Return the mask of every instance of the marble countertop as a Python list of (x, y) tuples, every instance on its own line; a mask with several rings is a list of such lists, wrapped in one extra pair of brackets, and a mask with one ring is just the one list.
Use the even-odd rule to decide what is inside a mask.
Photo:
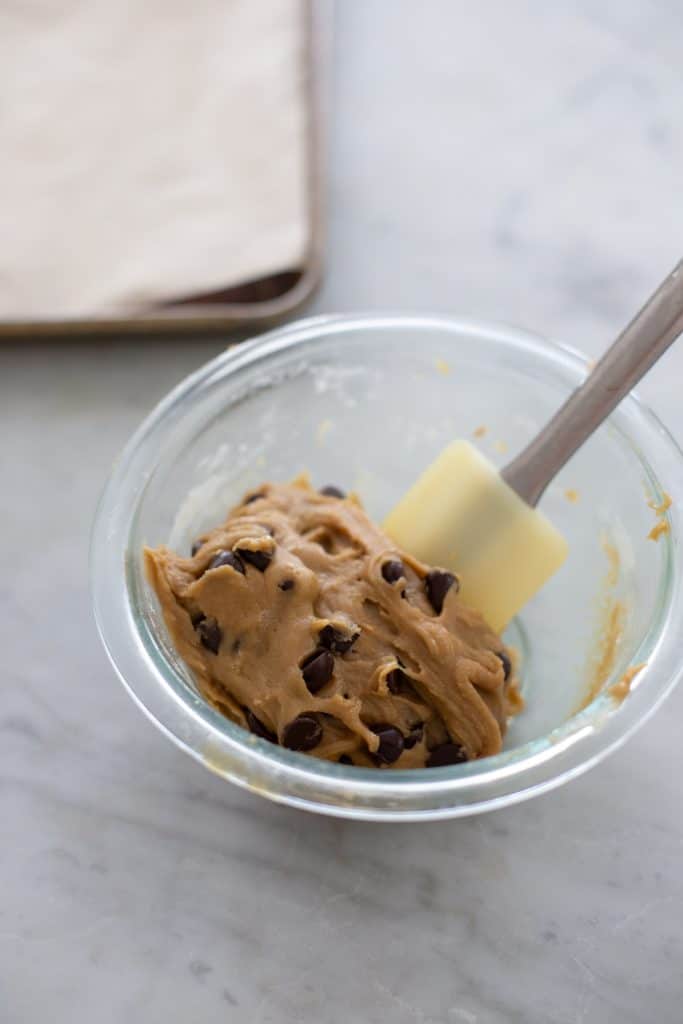
[[(582, 779), (532, 802), (477, 818), (421, 826), (374, 825), (324, 819), (269, 804), (206, 773), (151, 727), (119, 686), (95, 635), (87, 586), (87, 538), (96, 500), (114, 455), (151, 405), (181, 377), (220, 349), (220, 341), (24, 345), (0, 350), (3, 498), (0, 508), (4, 586), (0, 590), (4, 685), (0, 719), (0, 1018), (4, 1024), (225, 1021), (255, 1024), (441, 1024), (628, 1024), (681, 1022), (683, 950), (683, 687), (622, 750)], [(683, 17), (677, 4), (642, 0), (424, 2), (368, 0), (337, 5), (330, 146), (330, 226), (326, 280), (313, 311), (388, 308), (453, 311), (519, 323), (597, 354), (682, 253)], [(653, 372), (641, 390), (681, 440), (683, 436), (683, 344)]]

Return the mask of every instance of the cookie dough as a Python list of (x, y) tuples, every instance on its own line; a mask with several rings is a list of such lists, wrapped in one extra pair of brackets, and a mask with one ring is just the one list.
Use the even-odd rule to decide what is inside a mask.
[(359, 501), (330, 486), (317, 493), (305, 477), (288, 484), (266, 484), (246, 496), (221, 525), (196, 541), (188, 558), (162, 547), (145, 550), (146, 568), (176, 650), (192, 672), (203, 695), (230, 719), (266, 740), (325, 759), (369, 767), (415, 768), (443, 766), (499, 752), (508, 716), (520, 708), (520, 700), (509, 650), (478, 614), (459, 603), (457, 577), (443, 570), (426, 566), (399, 549), (369, 520)]

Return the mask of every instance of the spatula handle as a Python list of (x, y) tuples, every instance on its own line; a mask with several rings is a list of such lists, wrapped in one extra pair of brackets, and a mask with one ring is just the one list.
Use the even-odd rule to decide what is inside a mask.
[(574, 391), (537, 437), (503, 470), (502, 477), (531, 507), (536, 505), (547, 486), (568, 460), (683, 331), (683, 261), (681, 261), (623, 331), (594, 368), (583, 384)]

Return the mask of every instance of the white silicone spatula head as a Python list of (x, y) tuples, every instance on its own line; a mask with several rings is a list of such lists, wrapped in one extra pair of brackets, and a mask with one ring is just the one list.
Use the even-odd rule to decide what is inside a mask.
[(657, 290), (578, 388), (530, 445), (501, 474), (471, 445), (461, 440), (450, 445), (424, 473), (385, 520), (384, 529), (398, 545), (428, 563), (453, 569), (460, 576), (462, 599), (479, 610), (494, 628), (500, 631), (560, 566), (567, 554), (567, 543), (551, 523), (535, 507), (546, 486), (574, 453), (683, 331), (683, 261)]
[(472, 445), (465, 441), (455, 441), (443, 451), (407, 493), (385, 521), (384, 529), (398, 545), (428, 564), (446, 567), (458, 573), (461, 599), (471, 607), (478, 609), (495, 630), (500, 630), (562, 564), (567, 554), (567, 544), (562, 535), (543, 514), (529, 506), (502, 479), (495, 467)]

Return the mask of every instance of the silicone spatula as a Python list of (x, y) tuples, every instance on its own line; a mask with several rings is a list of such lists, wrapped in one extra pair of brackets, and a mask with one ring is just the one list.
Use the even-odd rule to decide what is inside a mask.
[(493, 628), (500, 631), (565, 561), (568, 548), (563, 536), (536, 507), (548, 484), (568, 460), (683, 331), (683, 260), (662, 284), (537, 437), (500, 473), (479, 451), (466, 441), (455, 441), (438, 456), (388, 516), (383, 527), (396, 544), (427, 563), (452, 569), (460, 578), (462, 600), (481, 612)]

